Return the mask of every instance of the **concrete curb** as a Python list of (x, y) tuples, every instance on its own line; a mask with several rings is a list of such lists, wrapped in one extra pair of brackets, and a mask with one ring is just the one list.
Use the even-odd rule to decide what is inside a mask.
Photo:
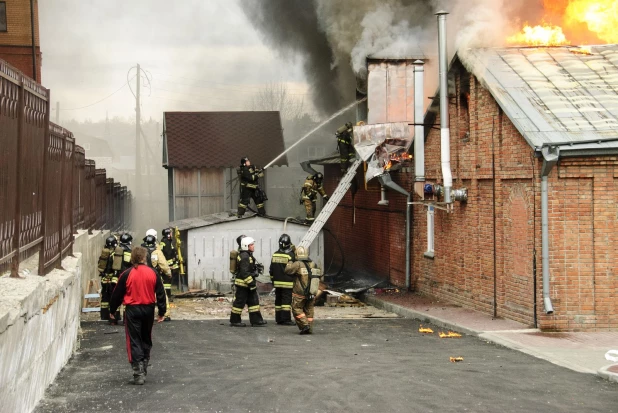
[(431, 323), (437, 326), (452, 330), (456, 330), (465, 334), (478, 337), (482, 332), (460, 326), (446, 320), (415, 310), (381, 300), (373, 296), (364, 295), (362, 298), (363, 301), (377, 308), (397, 314), (405, 318), (417, 319), (424, 322)]
[[(610, 381), (618, 383), (618, 364), (610, 364), (612, 365), (605, 366), (598, 370), (597, 373), (600, 376)], [(615, 370), (616, 371), (611, 371), (611, 370)]]

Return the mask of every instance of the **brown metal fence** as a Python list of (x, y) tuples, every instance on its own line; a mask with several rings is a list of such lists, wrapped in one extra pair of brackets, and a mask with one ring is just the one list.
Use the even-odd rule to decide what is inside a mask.
[(126, 188), (111, 180), (111, 187), (106, 189), (106, 173), (104, 169), (95, 170), (95, 162), (85, 158), (84, 149), (77, 145), (71, 132), (49, 121), (50, 106), (48, 90), (0, 60), (0, 162), (0, 273), (11, 268), (11, 276), (16, 276), (20, 261), (39, 253), (39, 274), (43, 275), (60, 266), (62, 259), (72, 253), (73, 235), (77, 229), (108, 229), (117, 231), (131, 228), (126, 211), (131, 211), (131, 197), (126, 195)]

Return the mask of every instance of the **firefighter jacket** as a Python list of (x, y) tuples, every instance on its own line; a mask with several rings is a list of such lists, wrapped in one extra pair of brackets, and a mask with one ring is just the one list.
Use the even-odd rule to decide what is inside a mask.
[(250, 167), (244, 166), (240, 167), (239, 176), (240, 174), (240, 184), (241, 188), (245, 187), (249, 189), (256, 189), (258, 186), (258, 179), (264, 176), (264, 174), (261, 170), (257, 170), (253, 165), (249, 166)]
[(148, 261), (148, 265), (160, 274), (160, 275), (170, 277), (171, 275), (171, 271), (168, 265), (164, 255), (160, 249), (160, 245), (154, 246), (147, 246), (144, 244), (141, 245), (148, 250), (149, 254)]
[(293, 250), (284, 251), (280, 249), (273, 254), (269, 270), (271, 280), (275, 288), (282, 288), (293, 289), (294, 277), (285, 273), (285, 267), (289, 261), (294, 261), (295, 258)]
[(252, 289), (252, 290), (257, 288), (256, 279), (258, 275), (257, 272), (256, 261), (251, 252), (247, 251), (241, 251), (237, 257), (237, 274), (235, 278), (234, 284), (239, 287), (244, 287)]
[(114, 312), (123, 304), (126, 306), (139, 305), (154, 306), (156, 301), (160, 316), (164, 316), (166, 312), (166, 297), (165, 292), (161, 278), (150, 268), (145, 265), (141, 264), (136, 267), (129, 270), (122, 274), (116, 287), (113, 292), (110, 302), (110, 310)]
[(351, 129), (349, 129), (341, 133), (337, 133), (336, 136), (339, 143), (347, 146), (351, 146), (352, 144), (352, 138)]
[(131, 266), (131, 246), (127, 244), (120, 243), (116, 248), (114, 255), (115, 255), (114, 260), (114, 270), (118, 271), (118, 275), (120, 275), (127, 269)]
[(300, 297), (306, 297), (309, 295), (310, 277), (309, 273), (310, 271), (313, 277), (319, 277), (321, 282), (323, 280), (323, 276), (319, 267), (313, 261), (309, 260), (307, 261), (289, 261), (285, 268), (285, 273), (294, 277), (295, 277), (293, 288), (293, 295)]
[(323, 197), (327, 196), (327, 195), (323, 187), (322, 183), (318, 183), (314, 180), (312, 175), (309, 175), (306, 179), (302, 191), (302, 200), (311, 200), (312, 202), (316, 202), (318, 193)]
[(175, 249), (171, 239), (165, 238), (160, 242), (159, 246), (164, 255), (166, 259), (167, 263), (171, 270), (175, 270), (179, 268), (176, 249)]
[(112, 248), (104, 247), (99, 258), (99, 262), (98, 269), (100, 277), (102, 277), (101, 282), (103, 284), (117, 281), (116, 275), (116, 271), (114, 271), (113, 267), (114, 249)]

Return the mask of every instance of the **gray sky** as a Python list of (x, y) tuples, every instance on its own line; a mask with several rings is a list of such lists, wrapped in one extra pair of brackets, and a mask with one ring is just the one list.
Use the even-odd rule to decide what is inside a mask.
[[(247, 110), (251, 98), (261, 85), (270, 82), (282, 82), (288, 85), (290, 93), (305, 98), (306, 108), (311, 100), (300, 62), (283, 61), (261, 41), (261, 37), (248, 21), (237, 2), (232, 0), (178, 0), (173, 2), (160, 0), (56, 0), (39, 2), (43, 84), (52, 91), (52, 121), (56, 119), (55, 102), (60, 101), (60, 119), (95, 120), (117, 116), (134, 118), (135, 101), (127, 84), (127, 72), (138, 63), (152, 75), (151, 89), (142, 88), (142, 119), (161, 119), (163, 111), (176, 110)], [(135, 87), (135, 78), (129, 83)]]

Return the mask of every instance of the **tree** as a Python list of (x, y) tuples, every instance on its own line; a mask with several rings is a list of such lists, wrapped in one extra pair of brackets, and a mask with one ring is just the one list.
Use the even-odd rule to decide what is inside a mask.
[(287, 86), (284, 83), (270, 82), (260, 89), (252, 99), (250, 105), (251, 110), (258, 111), (279, 111), (281, 115), (282, 120), (294, 120), (299, 119), (306, 115), (305, 111), (304, 98), (292, 95), (289, 91)]

